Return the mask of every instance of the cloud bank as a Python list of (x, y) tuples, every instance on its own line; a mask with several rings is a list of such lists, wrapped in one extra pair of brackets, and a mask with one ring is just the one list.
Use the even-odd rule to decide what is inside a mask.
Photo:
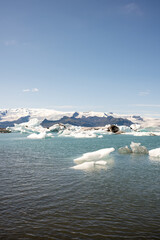
[(23, 89), (22, 92), (38, 92), (40, 90), (37, 88), (34, 88), (30, 89)]

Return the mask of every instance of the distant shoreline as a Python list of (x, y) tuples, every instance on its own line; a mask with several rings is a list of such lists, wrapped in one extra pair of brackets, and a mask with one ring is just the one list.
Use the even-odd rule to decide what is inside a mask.
[(5, 128), (0, 128), (0, 133), (11, 133), (11, 131)]

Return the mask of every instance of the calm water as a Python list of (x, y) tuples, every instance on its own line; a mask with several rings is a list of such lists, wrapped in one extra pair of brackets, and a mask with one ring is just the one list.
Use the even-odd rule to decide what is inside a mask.
[(121, 155), (116, 151), (112, 153), (110, 158), (106, 167), (92, 169), (87, 171), (74, 170), (69, 167), (75, 166), (73, 159), (84, 153), (110, 147), (117, 149), (122, 146), (129, 145), (131, 141), (140, 142), (149, 149), (160, 147), (160, 137), (139, 137), (116, 135), (107, 135), (100, 139), (87, 139), (59, 138), (36, 140), (26, 139), (26, 135), (17, 134), (0, 134), (0, 239), (89, 239), (93, 240), (112, 239), (160, 239), (160, 162), (152, 159), (145, 155)]

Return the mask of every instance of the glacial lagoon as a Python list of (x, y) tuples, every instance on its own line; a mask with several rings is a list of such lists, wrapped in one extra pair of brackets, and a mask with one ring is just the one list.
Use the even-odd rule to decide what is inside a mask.
[[(159, 148), (160, 144), (160, 136), (147, 136), (117, 135), (113, 134), (105, 135), (101, 138), (84, 138), (58, 137), (42, 139), (29, 139), (27, 134), (13, 133), (9, 134), (0, 134), (0, 239), (47, 239), (90, 239), (94, 240), (105, 239), (159, 239), (160, 235), (160, 158), (151, 157), (147, 154), (119, 154), (118, 149), (125, 146), (130, 146), (131, 142), (140, 143), (149, 150)], [(89, 153), (108, 148), (115, 148), (109, 155), (100, 160), (101, 164), (91, 164), (83, 169), (75, 169), (76, 163), (74, 160), (82, 157), (85, 153)]]

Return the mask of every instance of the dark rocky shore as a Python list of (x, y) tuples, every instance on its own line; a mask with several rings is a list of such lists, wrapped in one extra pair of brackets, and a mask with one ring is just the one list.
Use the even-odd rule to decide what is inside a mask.
[(11, 131), (5, 128), (0, 128), (0, 133), (11, 133)]

